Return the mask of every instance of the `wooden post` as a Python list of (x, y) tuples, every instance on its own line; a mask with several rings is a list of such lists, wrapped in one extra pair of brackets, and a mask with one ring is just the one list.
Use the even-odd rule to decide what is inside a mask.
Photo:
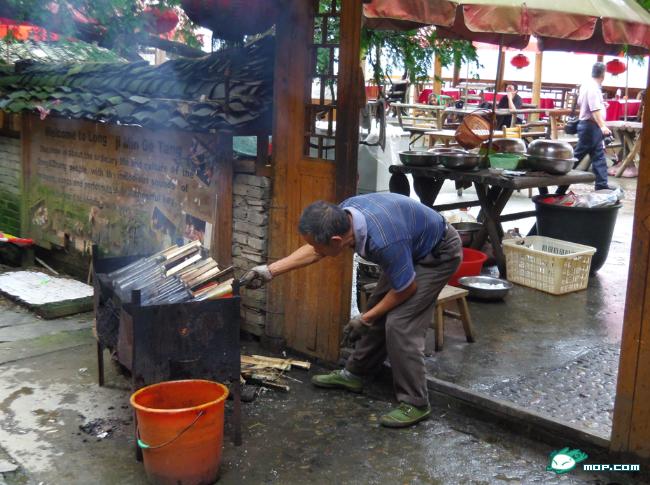
[(359, 113), (361, 106), (361, 100), (359, 94), (359, 87), (364, 82), (360, 65), (360, 53), (362, 10), (361, 0), (343, 0), (341, 14), (340, 39), (340, 54), (338, 84), (337, 127), (336, 132), (336, 197), (339, 202), (357, 193), (357, 165), (359, 134)]
[[(272, 170), (273, 178), (272, 200), (269, 212), (269, 240), (268, 261), (273, 262), (287, 255), (289, 246), (288, 237), (289, 228), (288, 219), (288, 208), (292, 190), (298, 190), (296, 186), (297, 180), (289, 180), (289, 164), (295, 164), (302, 158), (304, 114), (304, 85), (310, 65), (306, 46), (310, 44), (311, 2), (295, 1), (286, 1), (276, 24), (276, 49), (274, 71), (274, 94)], [(287, 282), (287, 278), (280, 278), (267, 287), (267, 311), (264, 337), (267, 343), (274, 347), (280, 347), (284, 339), (284, 310)], [(287, 62), (286, 53), (292, 52), (292, 62)], [(301, 49), (294, 48), (302, 45)]]
[(645, 110), (643, 128), (640, 138), (642, 141), (633, 228), (631, 253), (617, 388), (613, 420), (611, 443), (611, 450), (615, 452), (630, 453), (643, 458), (650, 458), (650, 368), (650, 203), (650, 144), (646, 143), (650, 135), (650, 110)]
[(460, 80), (460, 71), (461, 67), (460, 63), (454, 63), (453, 76), (452, 83), (452, 87), (456, 87), (459, 84)]
[(233, 237), (232, 233), (233, 219), (233, 145), (232, 134), (219, 134), (217, 144), (217, 156), (215, 180), (217, 189), (217, 201), (215, 205), (216, 210), (214, 218), (213, 237), (213, 246), (210, 252), (222, 268), (232, 265), (232, 245)]
[(504, 79), (503, 79), (505, 71), (505, 63), (506, 57), (504, 52), (503, 54), (503, 48), (500, 48), (500, 51), (498, 59), (498, 72), (496, 85), (495, 90), (495, 98), (494, 102), (496, 103), (496, 93), (503, 90)]
[[(542, 70), (543, 52), (537, 52), (535, 56), (535, 62), (534, 79), (532, 87), (532, 103), (539, 107), (540, 107), (541, 94), (542, 82)], [(530, 121), (536, 121), (540, 118), (538, 113), (533, 113), (530, 118)]]
[(433, 85), (433, 93), (437, 95), (441, 95), (442, 85), (442, 64), (440, 56), (436, 54), (434, 62), (434, 69), (433, 76), (434, 74)]

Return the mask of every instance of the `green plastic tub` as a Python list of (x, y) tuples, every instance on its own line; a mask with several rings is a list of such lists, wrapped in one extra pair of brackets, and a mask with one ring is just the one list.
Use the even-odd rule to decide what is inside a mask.
[(520, 154), (508, 153), (497, 153), (489, 155), (490, 166), (493, 168), (498, 168), (508, 170), (517, 170), (523, 167), (524, 161), (525, 161)]

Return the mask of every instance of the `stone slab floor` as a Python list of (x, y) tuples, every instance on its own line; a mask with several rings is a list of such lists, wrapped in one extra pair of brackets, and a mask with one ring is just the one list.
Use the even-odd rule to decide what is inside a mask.
[[(642, 483), (643, 476), (576, 471), (557, 476), (545, 470), (550, 452), (568, 445), (564, 442), (544, 444), (513, 434), (487, 422), (477, 420), (443, 403), (435, 403), (431, 420), (407, 430), (389, 430), (378, 427), (378, 417), (393, 405), (390, 385), (384, 382), (373, 383), (364, 395), (353, 395), (338, 391), (323, 391), (311, 388), (308, 372), (297, 370), (290, 373), (293, 379), (290, 392), (285, 394), (272, 391), (262, 393), (254, 403), (244, 404), (243, 446), (235, 448), (229, 440), (225, 441), (220, 484), (463, 484), (524, 483), (605, 484)], [(129, 383), (107, 360), (107, 386), (97, 387), (95, 346), (92, 334), (92, 315), (86, 314), (46, 322), (5, 300), (1, 300), (0, 387), (0, 468), (6, 471), (12, 463), (17, 469), (0, 474), (0, 484), (87, 485), (146, 484), (143, 466), (133, 458), (133, 423), (128, 405)], [(255, 343), (244, 343), (244, 352), (256, 352)], [(594, 464), (604, 462), (593, 455)], [(454, 343), (445, 352), (452, 355)], [(231, 432), (227, 416), (226, 433)]]
[[(519, 405), (567, 422), (606, 438), (610, 434), (621, 338), (631, 242), (636, 179), (612, 179), (612, 183), (621, 184), (625, 191), (625, 200), (619, 214), (607, 261), (594, 277), (590, 278), (587, 290), (560, 296), (555, 296), (516, 284), (504, 302), (469, 302), (476, 333), (476, 343), (467, 344), (460, 324), (452, 320), (446, 325), (444, 350), (437, 353), (433, 352), (433, 335), (428, 343), (429, 353), (427, 364), (430, 375)], [(504, 213), (534, 210), (534, 205), (523, 191), (513, 196)], [(470, 189), (458, 197), (452, 185), (446, 185), (439, 202), (449, 202), (476, 198)], [(525, 235), (536, 221), (532, 218), (504, 224), (505, 230), (516, 227)], [(572, 189), (577, 193), (591, 191), (591, 186), (580, 185)], [(487, 272), (498, 273), (496, 268), (488, 268)]]

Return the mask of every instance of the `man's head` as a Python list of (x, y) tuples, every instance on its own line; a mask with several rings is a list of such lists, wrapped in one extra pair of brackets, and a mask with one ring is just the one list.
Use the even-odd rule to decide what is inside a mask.
[(506, 87), (506, 92), (518, 93), (516, 92), (518, 91), (516, 86), (512, 84), (508, 84)]
[(605, 64), (601, 62), (597, 62), (593, 65), (592, 70), (592, 78), (593, 78), (601, 84), (604, 80), (606, 68)]
[(348, 243), (349, 236), (351, 232), (351, 224), (350, 217), (346, 211), (334, 204), (323, 201), (316, 201), (305, 208), (301, 216), (298, 229), (300, 233), (307, 243), (314, 247), (317, 253), (326, 256), (335, 256), (341, 253)]

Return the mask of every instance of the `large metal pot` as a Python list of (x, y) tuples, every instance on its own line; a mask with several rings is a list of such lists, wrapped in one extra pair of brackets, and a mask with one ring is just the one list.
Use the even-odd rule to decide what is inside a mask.
[(539, 139), (530, 143), (528, 147), (527, 154), (532, 157), (535, 157), (539, 159), (564, 160), (568, 160), (574, 158), (573, 149), (569, 143), (558, 140)]
[[(492, 149), (498, 153), (526, 153), (527, 148), (525, 141), (519, 138), (500, 138), (498, 139), (494, 139), (492, 143)], [(483, 146), (486, 150), (489, 142), (483, 142)]]
[(467, 153), (446, 153), (437, 155), (439, 161), (445, 168), (464, 170), (470, 170), (476, 168), (479, 164), (481, 156), (477, 154)]
[(431, 166), (436, 165), (439, 163), (436, 155), (425, 151), (403, 151), (399, 153), (400, 161), (406, 166)]
[(568, 173), (573, 167), (577, 160), (573, 158), (569, 159), (554, 159), (534, 156), (526, 155), (526, 164), (528, 168), (534, 171), (542, 171), (556, 175), (562, 175)]

